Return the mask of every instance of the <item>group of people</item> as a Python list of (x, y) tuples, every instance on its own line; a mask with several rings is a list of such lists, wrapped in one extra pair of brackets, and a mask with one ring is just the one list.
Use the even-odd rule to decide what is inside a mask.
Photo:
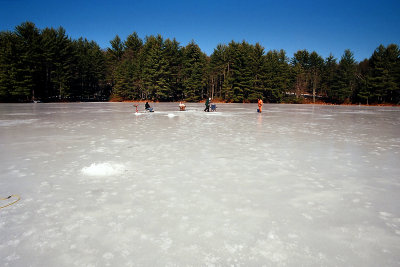
[[(211, 98), (207, 98), (206, 103), (205, 101), (205, 106), (206, 106), (204, 110), (205, 112), (209, 112), (210, 110), (210, 104), (211, 106), (211, 111), (216, 111), (216, 105), (215, 103), (211, 103)], [(261, 113), (262, 111), (263, 101), (262, 99), (258, 99), (258, 107), (257, 112)]]
[[(207, 98), (205, 103), (205, 107), (204, 111), (209, 113), (210, 109), (210, 105), (211, 107), (211, 111), (217, 111), (216, 110), (216, 104), (211, 102), (211, 98)], [(258, 107), (257, 112), (261, 113), (262, 111), (263, 101), (262, 99), (258, 99)], [(149, 112), (154, 112), (153, 109), (147, 101), (145, 104), (145, 110)], [(181, 101), (179, 105), (180, 111), (185, 111), (186, 107), (187, 106), (183, 103)], [(136, 112), (138, 112), (138, 104), (134, 104), (135, 108), (136, 108)]]
[[(147, 101), (145, 104), (145, 110), (149, 112), (154, 112), (153, 109)], [(138, 107), (139, 105), (137, 104), (132, 105), (134, 106), (136, 110), (136, 113), (140, 112), (138, 111)]]

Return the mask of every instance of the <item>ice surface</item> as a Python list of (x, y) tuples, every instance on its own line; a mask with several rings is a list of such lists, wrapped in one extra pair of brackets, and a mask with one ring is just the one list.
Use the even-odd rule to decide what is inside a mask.
[[(394, 107), (322, 106), (265, 104), (262, 114), (256, 113), (257, 104), (218, 104), (218, 112), (205, 113), (203, 104), (187, 104), (187, 111), (179, 111), (178, 103), (154, 104), (155, 113), (136, 113), (131, 103), (87, 103), (41, 104), (0, 104), (0, 197), (18, 194), (22, 199), (15, 204), (0, 210), (0, 256), (2, 266), (292, 266), (400, 266), (400, 108)], [(1, 200), (0, 207), (8, 202)]]

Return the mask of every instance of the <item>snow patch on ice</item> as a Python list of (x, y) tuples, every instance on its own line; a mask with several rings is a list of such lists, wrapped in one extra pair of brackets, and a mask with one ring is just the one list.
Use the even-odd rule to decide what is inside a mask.
[(20, 120), (0, 120), (0, 126), (14, 126), (24, 124), (30, 124), (35, 122), (39, 120), (37, 119), (22, 119)]
[(123, 139), (115, 139), (111, 142), (116, 143), (124, 143), (128, 141), (129, 140)]
[(32, 113), (11, 113), (6, 115), (15, 116), (34, 116), (34, 114)]
[(94, 163), (87, 167), (82, 168), (81, 172), (85, 175), (92, 176), (106, 176), (117, 175), (122, 173), (124, 169), (124, 165), (115, 163), (104, 162), (106, 163)]
[(380, 218), (386, 220), (390, 217), (392, 217), (392, 214), (387, 212), (379, 212), (380, 216)]
[(108, 252), (104, 254), (103, 253), (103, 258), (107, 260), (110, 260), (114, 258), (114, 255), (112, 253)]
[(170, 118), (172, 118), (176, 116), (175, 114), (169, 113), (167, 116)]

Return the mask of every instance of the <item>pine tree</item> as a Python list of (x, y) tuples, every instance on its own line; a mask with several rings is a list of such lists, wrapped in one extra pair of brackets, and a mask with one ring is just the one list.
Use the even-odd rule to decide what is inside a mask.
[(43, 95), (48, 97), (52, 100), (68, 98), (69, 99), (74, 96), (74, 92), (72, 89), (74, 70), (76, 62), (76, 56), (72, 41), (67, 36), (64, 28), (60, 27), (58, 29), (50, 28), (44, 29), (42, 33), (41, 46), (43, 50), (42, 62), (42, 80), (44, 80), (44, 86), (45, 90)]
[(163, 49), (164, 41), (160, 34), (157, 36), (151, 36), (146, 38), (146, 42), (143, 49), (143, 68), (142, 72), (143, 78), (143, 82), (145, 89), (146, 95), (148, 99), (161, 100), (165, 100), (169, 99), (170, 95), (170, 89), (167, 85), (168, 67), (168, 63), (163, 56)]
[(19, 55), (17, 49), (17, 44), (18, 42), (17, 37), (14, 33), (10, 32), (0, 32), (0, 101), (9, 101), (16, 100), (12, 98), (13, 93), (15, 90), (15, 85), (17, 72), (16, 70), (18, 65)]
[(55, 41), (56, 45), (56, 49), (57, 55), (54, 61), (54, 69), (52, 72), (53, 81), (58, 92), (59, 99), (70, 98), (73, 96), (73, 92), (71, 88), (73, 76), (73, 66), (75, 58), (75, 54), (73, 49), (72, 42), (65, 33), (65, 29), (59, 27), (56, 31)]
[[(129, 52), (128, 57), (132, 59), (137, 59), (140, 52), (143, 46), (143, 40), (139, 38), (138, 34), (135, 32), (134, 32), (128, 36), (127, 39), (124, 44), (125, 48), (125, 53)], [(115, 46), (118, 47), (118, 46), (119, 45)]]
[(11, 93), (12, 95), (22, 101), (28, 101), (35, 97), (35, 91), (40, 90), (39, 81), (40, 69), (38, 66), (38, 62), (40, 62), (40, 32), (32, 22), (25, 22), (16, 27), (17, 42), (18, 58), (17, 64), (15, 66), (14, 89)]
[(167, 87), (170, 88), (170, 93), (169, 100), (178, 100), (176, 99), (183, 100), (182, 75), (181, 71), (182, 69), (182, 53), (181, 48), (178, 42), (174, 39), (172, 40), (168, 39), (164, 41), (163, 57), (167, 63), (166, 73), (167, 79)]
[(306, 50), (300, 50), (295, 53), (291, 63), (292, 64), (293, 72), (295, 80), (295, 92), (296, 98), (297, 98), (304, 94), (308, 91), (309, 83), (309, 59), (310, 55), (308, 51)]
[(386, 81), (387, 95), (385, 101), (392, 103), (399, 103), (400, 99), (400, 53), (399, 46), (395, 44), (391, 44), (386, 47), (387, 69), (387, 77)]
[(356, 95), (356, 101), (364, 103), (369, 104), (369, 100), (371, 95), (368, 84), (369, 80), (368, 76), (370, 71), (369, 59), (365, 59), (365, 60), (359, 63), (358, 66), (356, 76), (356, 83), (357, 81), (356, 88), (356, 92), (355, 97)]
[(326, 97), (330, 97), (329, 98), (332, 103), (333, 92), (332, 91), (333, 86), (335, 82), (335, 76), (337, 69), (337, 65), (336, 58), (331, 54), (326, 58), (324, 62), (322, 75), (321, 88), (321, 94)]
[(374, 101), (379, 103), (386, 102), (390, 102), (395, 103), (399, 101), (399, 91), (400, 87), (399, 83), (400, 79), (399, 68), (400, 54), (399, 49), (397, 45), (391, 44), (387, 48), (381, 45), (376, 49), (370, 59), (371, 71), (369, 78), (370, 80), (369, 84), (373, 100)]
[(336, 74), (336, 81), (332, 87), (333, 98), (337, 101), (342, 103), (347, 102), (351, 103), (353, 95), (355, 89), (356, 79), (356, 64), (355, 60), (351, 51), (347, 49), (341, 58)]
[(116, 35), (114, 39), (110, 41), (111, 46), (112, 47), (107, 49), (106, 58), (106, 81), (113, 90), (114, 87), (116, 78), (116, 74), (117, 68), (120, 63), (125, 50), (125, 44), (123, 43), (118, 35)]
[(316, 94), (319, 94), (319, 86), (321, 78), (321, 74), (323, 66), (324, 61), (323, 58), (314, 51), (310, 54), (309, 60), (310, 68), (310, 78), (312, 86), (312, 89), (313, 103), (315, 103), (315, 100)]
[(383, 45), (380, 45), (374, 52), (370, 60), (371, 68), (370, 83), (369, 83), (373, 101), (380, 103), (384, 101), (384, 96), (386, 95), (385, 80), (387, 76), (388, 72), (387, 70), (385, 57), (386, 49)]
[[(125, 90), (124, 97), (128, 99), (139, 99), (143, 98), (143, 82), (141, 68), (142, 61), (141, 55), (143, 48), (143, 40), (139, 38), (136, 31), (128, 36), (125, 42), (126, 48), (122, 58), (122, 61), (119, 66), (123, 69), (124, 77), (120, 77), (121, 73), (118, 74), (118, 79), (124, 79), (125, 86), (124, 84)], [(117, 70), (120, 72), (121, 69)]]
[(258, 100), (256, 99), (262, 99), (265, 87), (264, 86), (264, 81), (265, 75), (263, 72), (265, 64), (264, 51), (264, 49), (258, 42), (252, 49), (250, 61), (251, 63), (251, 70), (252, 80), (251, 90), (247, 97), (246, 97), (248, 101), (255, 102)]
[(286, 54), (284, 50), (278, 51), (274, 50), (268, 52), (265, 57), (265, 68), (264, 72), (265, 82), (265, 90), (264, 94), (267, 99), (272, 102), (280, 102), (283, 98), (285, 94), (290, 88), (289, 69), (288, 60)]
[(118, 65), (115, 74), (115, 85), (113, 91), (114, 96), (116, 96), (122, 99), (123, 100), (133, 99), (132, 84), (132, 78), (130, 70), (130, 62), (128, 61), (124, 61)]
[(73, 49), (76, 55), (76, 61), (74, 67), (75, 72), (72, 91), (73, 93), (73, 97), (77, 99), (85, 99), (89, 100), (94, 99), (101, 99), (106, 93), (102, 91), (104, 86), (101, 85), (101, 81), (104, 79), (105, 67), (104, 69), (105, 60), (104, 55), (97, 43), (92, 41), (90, 42), (86, 39), (81, 38), (73, 42)]
[(210, 61), (209, 70), (211, 77), (211, 97), (218, 96), (219, 98), (226, 99), (226, 95), (222, 93), (225, 92), (223, 88), (227, 78), (229, 67), (228, 49), (226, 45), (218, 44), (213, 53), (210, 57)]
[(197, 44), (192, 41), (187, 46), (183, 48), (183, 66), (182, 70), (183, 78), (182, 76), (183, 81), (182, 82), (184, 89), (183, 89), (185, 100), (190, 101), (198, 101), (205, 97), (204, 92), (206, 85), (206, 79), (205, 75), (206, 69), (206, 56), (201, 51)]

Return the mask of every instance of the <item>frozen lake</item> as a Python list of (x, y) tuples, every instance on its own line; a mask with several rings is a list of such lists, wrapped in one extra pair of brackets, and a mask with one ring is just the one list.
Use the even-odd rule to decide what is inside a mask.
[[(13, 205), (0, 209), (0, 255), (2, 266), (378, 266), (400, 266), (400, 107), (321, 106), (303, 105), (264, 105), (263, 114), (256, 113), (256, 104), (218, 104), (218, 112), (205, 114), (203, 104), (187, 104), (187, 111), (179, 112), (177, 103), (156, 104), (154, 113), (134, 114), (132, 103), (70, 103), (66, 104), (0, 104), (0, 198), (15, 194), (22, 198)], [(16, 199), (0, 200), (1, 207)]]

